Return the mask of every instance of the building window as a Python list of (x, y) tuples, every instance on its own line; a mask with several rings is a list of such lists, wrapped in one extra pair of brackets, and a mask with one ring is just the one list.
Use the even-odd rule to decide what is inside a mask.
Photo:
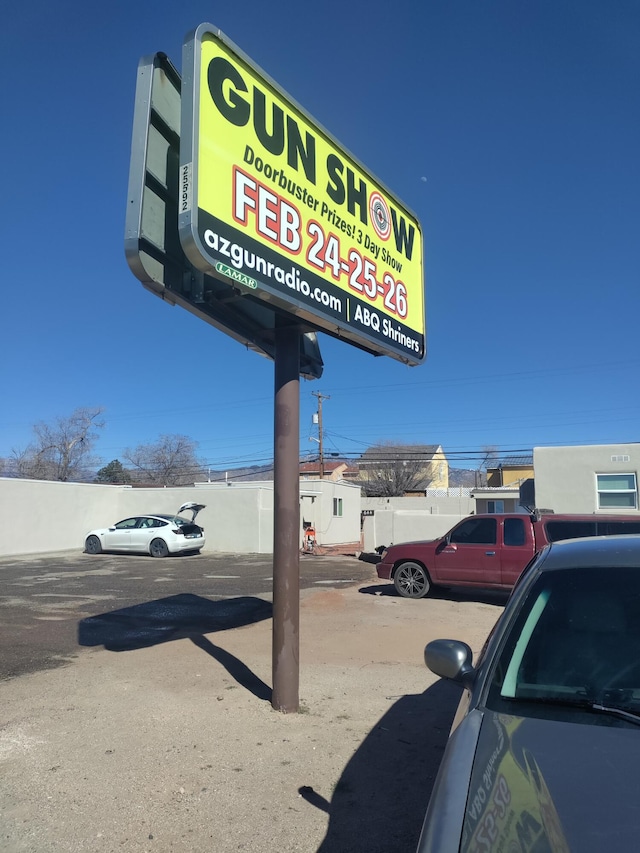
[(597, 474), (598, 509), (604, 509), (618, 508), (625, 509), (638, 509), (636, 473), (628, 474)]
[(487, 512), (491, 514), (504, 514), (504, 500), (489, 500), (487, 503)]
[(342, 517), (343, 513), (343, 498), (333, 498), (333, 517)]

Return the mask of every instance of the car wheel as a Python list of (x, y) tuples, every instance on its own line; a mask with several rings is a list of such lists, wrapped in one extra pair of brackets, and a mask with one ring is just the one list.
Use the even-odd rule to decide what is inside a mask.
[(408, 561), (399, 565), (394, 575), (394, 583), (396, 591), (403, 597), (415, 599), (421, 598), (427, 595), (430, 589), (431, 585), (429, 577), (425, 569), (418, 562)]
[(168, 546), (165, 541), (159, 538), (151, 540), (150, 547), (150, 552), (151, 556), (156, 557), (164, 557), (168, 556), (169, 552)]
[(96, 555), (102, 553), (102, 546), (100, 541), (98, 537), (94, 535), (87, 537), (85, 544), (85, 552), (89, 554)]

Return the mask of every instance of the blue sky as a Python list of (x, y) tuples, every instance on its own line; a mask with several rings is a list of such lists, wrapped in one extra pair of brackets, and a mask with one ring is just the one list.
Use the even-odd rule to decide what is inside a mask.
[(489, 445), (505, 453), (541, 445), (637, 442), (639, 418), (637, 325), (640, 318), (640, 5), (634, 0), (497, 0), (448, 0), (363, 4), (351, 2), (214, 4), (116, 1), (100, 8), (77, 2), (14, 4), (4, 15), (0, 40), (4, 125), (1, 141), (5, 202), (0, 213), (3, 291), (0, 348), (4, 379), (0, 417), (0, 458), (28, 445), (32, 424), (70, 414), (77, 406), (104, 406), (106, 424), (96, 449), (104, 463), (122, 456), (123, 450), (174, 432), (190, 436), (213, 469), (267, 461), (272, 457), (273, 365), (180, 308), (171, 308), (145, 291), (126, 265), (123, 242), (136, 72), (139, 57), (163, 50), (179, 68), (186, 33), (205, 20), (219, 27), (418, 215), (424, 232), (428, 354), (424, 365), (411, 368), (320, 335), (325, 374), (318, 382), (301, 381), (301, 451), (316, 452), (313, 390), (327, 396), (323, 408), (326, 451), (353, 455), (380, 441), (441, 444), (457, 467), (476, 467), (476, 452)]

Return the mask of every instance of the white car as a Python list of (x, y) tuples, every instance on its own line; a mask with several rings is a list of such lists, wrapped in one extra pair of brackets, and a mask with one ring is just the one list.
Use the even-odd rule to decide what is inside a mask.
[(192, 521), (177, 515), (157, 514), (141, 515), (127, 518), (108, 528), (92, 530), (85, 539), (85, 552), (94, 555), (107, 551), (116, 551), (145, 553), (155, 557), (164, 557), (169, 555), (190, 552), (198, 553), (205, 544), (204, 529), (194, 523), (197, 513), (205, 506), (191, 502), (182, 505), (178, 511), (192, 510)]

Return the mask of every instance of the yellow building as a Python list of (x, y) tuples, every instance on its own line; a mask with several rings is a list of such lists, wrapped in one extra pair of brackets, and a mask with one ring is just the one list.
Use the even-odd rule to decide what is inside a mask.
[(491, 488), (497, 488), (511, 486), (518, 486), (526, 480), (534, 477), (533, 459), (532, 455), (506, 457), (494, 466), (487, 466), (487, 486)]

